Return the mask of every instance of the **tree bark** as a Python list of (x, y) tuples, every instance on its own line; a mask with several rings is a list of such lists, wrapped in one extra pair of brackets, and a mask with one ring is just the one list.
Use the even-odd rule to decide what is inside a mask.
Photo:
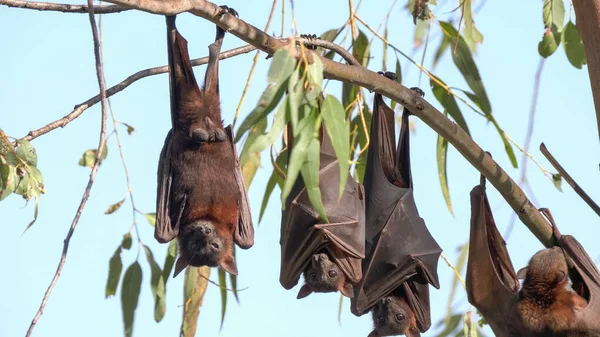
[(598, 127), (599, 139), (600, 141), (600, 0), (572, 0), (576, 15), (576, 25), (581, 35), (583, 41), (592, 91), (595, 107)]

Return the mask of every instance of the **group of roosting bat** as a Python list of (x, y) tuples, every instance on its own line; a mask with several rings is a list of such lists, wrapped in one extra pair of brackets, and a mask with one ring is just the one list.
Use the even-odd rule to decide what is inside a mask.
[[(375, 94), (369, 146), (363, 185), (348, 176), (341, 200), (339, 196), (339, 166), (328, 132), (321, 127), (319, 186), (323, 203), (329, 222), (322, 221), (310, 202), (302, 177), (298, 177), (287, 200), (281, 223), (281, 259), (280, 282), (284, 288), (291, 289), (303, 274), (305, 281), (297, 296), (303, 298), (314, 292), (340, 292), (351, 299), (351, 310), (357, 317), (371, 310), (374, 322), (370, 337), (397, 335), (418, 336), (430, 328), (429, 283), (439, 289), (437, 266), (441, 250), (418, 213), (414, 199), (410, 163), (408, 119), (410, 111), (403, 111), (399, 140), (396, 147), (394, 111), (385, 104), (381, 95)], [(217, 26), (216, 41), (210, 45), (204, 88), (200, 89), (193, 74), (186, 41), (175, 28), (175, 16), (166, 17), (167, 26), (172, 128), (167, 135), (160, 157), (158, 172), (156, 238), (161, 244), (178, 238), (179, 254), (175, 269), (175, 276), (187, 266), (217, 266), (232, 274), (237, 274), (232, 241), (244, 250), (253, 246), (254, 234), (248, 199), (237, 155), (231, 126), (223, 127), (220, 110), (218, 60), (225, 31)], [(485, 191), (484, 177), (471, 193), (471, 230), (466, 283), (469, 302), (478, 309), (497, 336), (600, 336), (600, 273), (581, 245), (571, 236), (560, 234), (549, 212), (542, 210), (551, 223), (558, 246), (540, 251), (531, 258), (528, 266), (515, 273), (503, 239), (496, 228)], [(220, 15), (238, 15), (233, 9), (222, 6)], [(416, 100), (420, 100), (424, 92), (414, 87)], [(288, 147), (294, 151), (292, 141), (288, 138)], [(382, 74), (392, 80), (393, 73)], [(522, 288), (518, 278), (525, 278)]]

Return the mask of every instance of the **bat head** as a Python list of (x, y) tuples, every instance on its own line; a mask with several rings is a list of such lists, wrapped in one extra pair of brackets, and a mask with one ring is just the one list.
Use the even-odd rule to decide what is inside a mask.
[(237, 275), (237, 269), (235, 260), (233, 256), (232, 248), (231, 235), (223, 235), (215, 222), (208, 220), (199, 220), (181, 228), (178, 238), (180, 250), (180, 257), (176, 264), (174, 277), (188, 265), (197, 266), (208, 266), (213, 267), (218, 266), (230, 274)]
[(403, 334), (407, 336), (414, 337), (421, 336), (416, 326), (416, 321), (413, 311), (403, 298), (395, 296), (389, 296), (381, 299), (371, 310), (372, 316), (374, 323), (374, 329), (367, 337), (394, 336)]
[(527, 267), (523, 268), (518, 272), (517, 276), (524, 280), (522, 291), (524, 295), (536, 297), (549, 295), (554, 289), (559, 290), (568, 284), (568, 267), (561, 247), (553, 247), (548, 249), (544, 249), (536, 253), (530, 260)]
[(303, 273), (304, 277), (306, 283), (301, 288), (297, 297), (299, 299), (303, 298), (314, 292), (334, 292), (339, 290), (345, 297), (351, 297), (353, 293), (353, 287), (337, 264), (331, 260), (326, 253), (319, 253), (312, 255), (309, 264)]

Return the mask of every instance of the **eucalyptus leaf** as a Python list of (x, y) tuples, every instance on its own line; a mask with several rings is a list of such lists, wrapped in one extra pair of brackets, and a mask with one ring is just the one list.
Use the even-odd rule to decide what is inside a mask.
[(21, 139), (22, 140), (17, 140), (18, 147), (16, 149), (16, 153), (19, 158), (25, 162), (30, 166), (36, 166), (38, 160), (36, 151), (29, 141)]
[(138, 303), (142, 280), (142, 270), (140, 265), (137, 261), (130, 265), (124, 274), (121, 293), (122, 312), (124, 324), (125, 336), (130, 337), (132, 336), (135, 313)]
[(121, 246), (119, 246), (109, 261), (109, 271), (108, 276), (105, 293), (105, 299), (116, 294), (117, 287), (119, 283), (123, 266), (121, 258)]
[(570, 63), (577, 69), (581, 69), (583, 65), (587, 63), (586, 58), (583, 42), (576, 26), (573, 22), (569, 21), (562, 30), (561, 39), (566, 55)]
[(333, 95), (327, 95), (323, 103), (321, 110), (321, 114), (326, 127), (327, 132), (337, 157), (340, 171), (340, 185), (339, 198), (341, 198), (343, 194), (348, 176), (349, 166), (349, 160), (350, 156), (349, 151), (349, 131), (345, 119), (345, 114), (344, 109), (339, 101)]
[(452, 215), (454, 215), (453, 211), (452, 206), (448, 184), (447, 173), (447, 161), (448, 141), (438, 134), (436, 150), (436, 155), (438, 170), (438, 174), (442, 190), (443, 195), (448, 209)]
[(166, 309), (166, 303), (165, 282), (162, 271), (156, 262), (151, 251), (148, 246), (144, 245), (144, 249), (146, 254), (147, 260), (150, 266), (151, 270), (151, 288), (155, 303), (154, 312), (154, 318), (156, 322), (160, 322), (164, 316)]

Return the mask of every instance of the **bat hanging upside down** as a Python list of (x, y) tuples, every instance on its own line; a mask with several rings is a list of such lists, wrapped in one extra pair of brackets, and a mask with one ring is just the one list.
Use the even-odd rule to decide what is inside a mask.
[[(485, 179), (482, 175), (480, 184), (471, 191), (471, 208), (472, 208), (469, 252), (467, 268), (466, 285), (469, 302), (481, 312), (497, 337), (510, 337), (514, 336), (533, 337), (600, 337), (600, 272), (579, 242), (571, 235), (561, 235), (548, 209), (540, 209), (552, 224), (554, 235), (560, 246), (541, 250), (532, 257), (527, 267), (522, 269), (516, 275), (503, 239), (496, 226), (485, 191)], [(569, 268), (565, 256), (573, 261), (573, 267)], [(523, 286), (520, 290), (518, 278), (524, 278)], [(571, 280), (571, 289), (566, 288)]]
[[(408, 119), (410, 112), (405, 108), (402, 117), (402, 124), (397, 147), (395, 143), (395, 128), (394, 111), (384, 103), (381, 94), (375, 94), (370, 134), (370, 141), (364, 178), (364, 185), (366, 196), (366, 235), (365, 258), (362, 266), (363, 278), (355, 287), (355, 294), (351, 301), (351, 311), (358, 317), (371, 310), (375, 328), (368, 337), (403, 335), (415, 337), (428, 330), (431, 324), (429, 294), (429, 285), (439, 288), (437, 265), (442, 250), (429, 232), (425, 223), (418, 213), (413, 193), (413, 184), (411, 175)], [(418, 88), (413, 88), (416, 101), (423, 96), (423, 92)], [(383, 75), (391, 80), (395, 80), (395, 74), (388, 72)]]
[[(249, 249), (255, 240), (248, 199), (233, 139), (231, 126), (223, 127), (220, 106), (218, 68), (218, 61), (225, 31), (217, 26), (215, 42), (209, 46), (209, 59), (203, 89), (199, 88), (194, 75), (187, 48), (187, 42), (180, 34), (175, 25), (176, 16), (166, 16), (167, 28), (172, 128), (167, 135), (160, 157), (158, 170), (157, 211), (155, 237), (159, 243), (166, 243), (177, 237), (179, 245), (180, 254), (175, 267), (174, 277), (188, 265), (197, 266), (218, 266), (236, 276), (237, 268), (233, 253), (233, 241), (242, 249)], [(233, 9), (223, 5), (221, 15), (238, 15)]]

